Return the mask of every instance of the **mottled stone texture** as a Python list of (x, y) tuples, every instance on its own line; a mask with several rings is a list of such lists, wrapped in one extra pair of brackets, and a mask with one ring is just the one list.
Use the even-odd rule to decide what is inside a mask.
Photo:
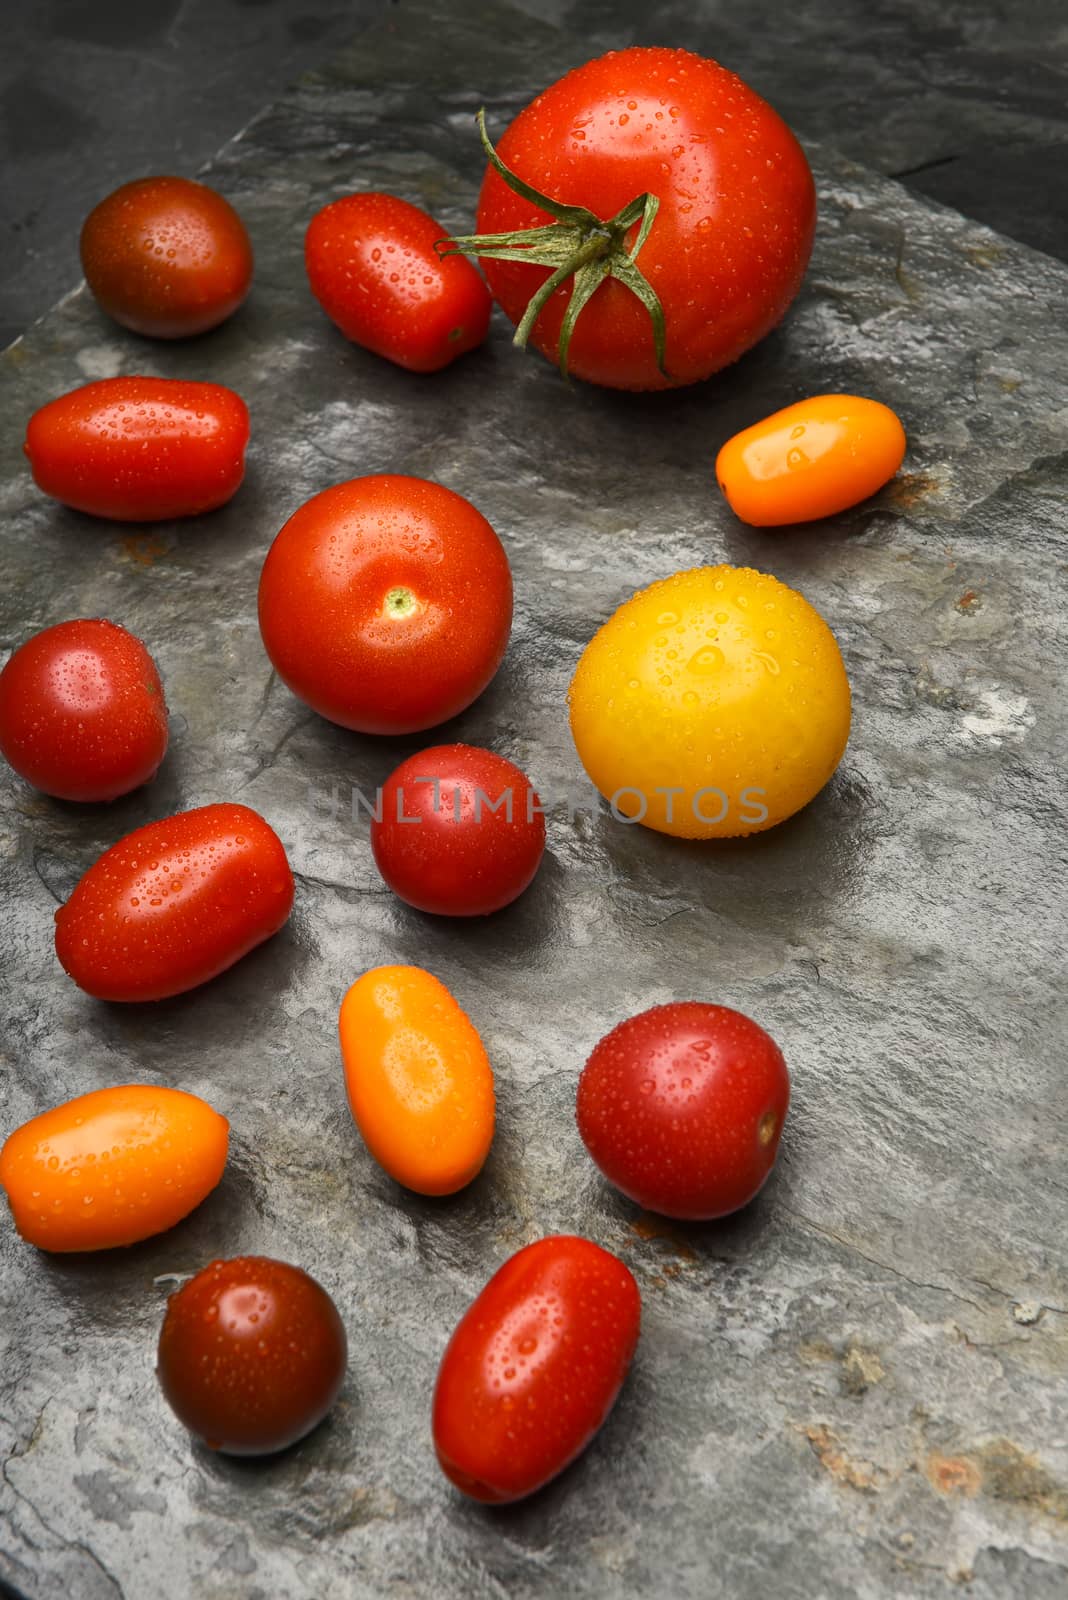
[[(486, 348), (432, 380), (409, 377), (344, 344), (305, 291), (302, 226), (314, 206), (355, 186), (397, 189), (455, 228), (469, 221), (480, 167), (471, 114), (484, 98), (497, 126), (552, 74), (589, 54), (586, 37), (495, 4), (468, 7), (458, 23), (443, 0), (399, 13), (256, 123), (219, 158), (213, 178), (249, 219), (260, 261), (254, 297), (225, 329), (167, 348), (120, 334), (78, 292), (7, 352), (3, 372), (4, 643), (66, 616), (108, 614), (148, 639), (166, 676), (173, 746), (156, 784), (108, 808), (63, 806), (3, 775), (0, 855), (7, 910), (2, 1128), (67, 1095), (117, 1081), (159, 1081), (201, 1092), (233, 1121), (232, 1163), (218, 1193), (163, 1239), (103, 1258), (44, 1258), (0, 1227), (0, 1572), (32, 1600), (434, 1596), (867, 1597), (1061, 1595), (1068, 1558), (1063, 990), (1063, 740), (1066, 270), (815, 149), (822, 218), (811, 276), (786, 326), (733, 371), (690, 391), (646, 399), (564, 387), (545, 363), (513, 353), (502, 325)], [(528, 896), (491, 922), (458, 926), (413, 914), (384, 891), (347, 801), (424, 741), (360, 739), (309, 714), (272, 678), (255, 628), (255, 583), (269, 539), (304, 497), (344, 477), (382, 469), (429, 475), (472, 497), (501, 533), (516, 570), (514, 639), (497, 682), (446, 734), (503, 750), (548, 789), (581, 776), (563, 715), (568, 676), (590, 632), (638, 584), (702, 561), (752, 563), (801, 588), (836, 629), (856, 691), (855, 731), (839, 776), (804, 815), (752, 841), (687, 847), (605, 818), (552, 816), (549, 857)], [(621, 1254), (640, 1278), (646, 1323), (634, 1372), (602, 1437), (574, 1469), (530, 1504), (494, 1514), (457, 1498), (435, 1468), (428, 1436), (429, 1388), (450, 1327), (487, 1275), (521, 1243), (555, 1230), (581, 1231)], [(619, 1018), (657, 1001), (695, 995), (749, 1011), (784, 1045), (796, 1093), (778, 1173), (747, 1213), (718, 1227), (666, 1227), (612, 1195), (584, 1156), (571, 1115), (577, 1073), (591, 1045)], [(299, 892), (290, 928), (206, 990), (154, 1007), (101, 1006), (71, 986), (52, 956), (51, 912), (102, 847), (145, 819), (234, 795), (263, 811), (290, 846)], [(335, 1295), (351, 1333), (351, 1375), (333, 1419), (289, 1455), (261, 1465), (221, 1460), (191, 1443), (158, 1398), (152, 1356), (170, 1276), (242, 1250), (271, 1253), (306, 1265)], [(36, 494), (18, 452), (22, 418), (79, 380), (123, 371), (218, 377), (249, 399), (255, 427), (249, 479), (232, 506), (192, 524), (121, 530), (68, 513)], [(422, 1201), (393, 1187), (358, 1143), (344, 1101), (334, 1022), (341, 993), (360, 970), (387, 959), (425, 963), (448, 983), (482, 1030), (498, 1074), (500, 1127), (485, 1174), (454, 1200)], [(872, 503), (808, 531), (760, 534), (734, 522), (711, 481), (714, 449), (736, 427), (810, 391), (872, 392), (902, 412), (911, 442), (904, 474)]]

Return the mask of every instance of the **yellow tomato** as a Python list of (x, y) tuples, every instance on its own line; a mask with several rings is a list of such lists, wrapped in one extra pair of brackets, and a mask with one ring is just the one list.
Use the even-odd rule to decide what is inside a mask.
[(351, 1115), (373, 1156), (396, 1181), (423, 1195), (449, 1195), (470, 1182), (483, 1166), (493, 1137), (495, 1113), (493, 1071), (478, 1032), (449, 990), (433, 975), (419, 967), (398, 965), (373, 968), (354, 983), (342, 1001), (338, 1026)]
[(850, 724), (850, 691), (839, 648), (827, 624), (801, 595), (769, 575), (724, 565), (680, 572), (632, 596), (595, 635), (580, 660), (569, 691), (571, 727), (581, 761), (594, 784), (618, 813), (662, 832), (685, 838), (731, 837), (762, 831), (784, 820), (810, 801), (834, 773), (846, 745)]
[(732, 437), (720, 450), (716, 464), (716, 478), (735, 515), (752, 526), (775, 526), (829, 517), (869, 497), (896, 473), (905, 455), (905, 432), (896, 414), (880, 402), (852, 395), (830, 394), (808, 398), (773, 414)]

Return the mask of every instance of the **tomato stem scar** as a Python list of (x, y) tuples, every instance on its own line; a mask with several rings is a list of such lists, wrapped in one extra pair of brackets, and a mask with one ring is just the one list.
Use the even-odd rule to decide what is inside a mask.
[(403, 619), (414, 613), (418, 608), (418, 602), (410, 589), (403, 586), (396, 586), (387, 592), (384, 602), (384, 611), (387, 616), (397, 619)]

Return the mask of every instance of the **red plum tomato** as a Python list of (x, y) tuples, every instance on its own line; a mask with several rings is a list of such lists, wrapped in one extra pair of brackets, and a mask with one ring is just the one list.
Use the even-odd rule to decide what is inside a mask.
[(140, 376), (103, 379), (60, 396), (39, 409), (28, 422), (24, 448), (36, 484), (45, 494), (80, 512), (117, 521), (148, 522), (194, 516), (220, 507), (231, 499), (242, 482), (250, 419), (244, 402), (235, 392), (219, 384)]
[(78, 986), (97, 999), (129, 1002), (161, 999), (187, 991), (217, 976), (279, 930), (288, 918), (294, 898), (294, 881), (282, 843), (263, 818), (246, 806), (226, 803), (200, 807), (138, 828), (114, 844), (89, 868), (55, 916), (55, 949), (61, 965)]
[(442, 1358), (433, 1401), (433, 1436), (439, 1463), (452, 1484), (476, 1500), (495, 1504), (513, 1501), (533, 1493), (557, 1475), (587, 1447), (611, 1410), (630, 1366), (640, 1331), (640, 1293), (631, 1272), (613, 1255), (584, 1238), (554, 1235), (523, 1248), (498, 1270), (461, 1319)]
[(349, 340), (415, 373), (438, 371), (485, 340), (493, 302), (483, 278), (463, 256), (439, 257), (434, 247), (445, 231), (423, 210), (393, 195), (363, 192), (338, 199), (320, 210), (311, 221), (305, 239), (305, 263), (311, 290), (327, 315)]

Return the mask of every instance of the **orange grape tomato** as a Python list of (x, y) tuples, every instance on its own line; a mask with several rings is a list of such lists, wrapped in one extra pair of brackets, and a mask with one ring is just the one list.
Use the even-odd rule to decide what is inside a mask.
[(811, 397), (779, 411), (733, 436), (720, 450), (716, 464), (716, 478), (733, 511), (742, 521), (755, 526), (775, 526), (821, 519), (847, 509), (872, 495), (898, 471), (906, 450), (906, 436), (897, 414), (878, 401), (851, 395), (831, 394)]
[(339, 1029), (347, 1092), (352, 1116), (372, 1155), (397, 1182), (421, 1194), (442, 1196), (459, 1190), (477, 1175), (486, 1159), (494, 1132), (495, 1103), (492, 1068), (477, 1030), (446, 987), (429, 972), (414, 966), (395, 965), (373, 968), (354, 983), (341, 1002)]
[(226, 1162), (229, 1128), (227, 1120), (196, 1095), (166, 1087), (129, 1085), (93, 1091), (68, 1101), (29, 1120), (10, 1135), (0, 1151), (0, 1177), (19, 1232), (29, 1243), (53, 1252), (89, 1251), (133, 1244), (172, 1227), (200, 1204), (219, 1182)]

